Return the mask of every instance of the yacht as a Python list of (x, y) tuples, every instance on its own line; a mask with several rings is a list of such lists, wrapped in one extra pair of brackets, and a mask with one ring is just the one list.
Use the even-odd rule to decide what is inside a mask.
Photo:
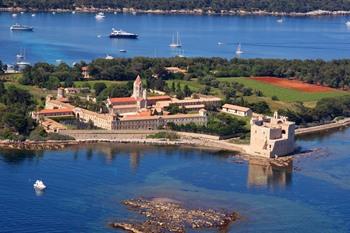
[(104, 13), (103, 12), (99, 12), (99, 13), (95, 15), (95, 18), (99, 20), (102, 19), (106, 18), (105, 17)]
[(46, 189), (46, 185), (42, 182), (44, 181), (39, 180), (35, 180), (37, 181), (33, 184), (34, 189), (37, 190), (41, 191), (42, 190)]
[(348, 21), (344, 24), (346, 24), (346, 26), (350, 27), (350, 21)]
[(34, 13), (30, 16), (35, 17), (37, 15)]
[(236, 54), (239, 55), (243, 53), (243, 51), (241, 49), (241, 44), (239, 43), (236, 50)]
[(128, 51), (124, 49), (120, 49), (119, 52), (124, 53), (126, 53)]
[(17, 23), (13, 25), (10, 27), (11, 32), (12, 31), (33, 31), (34, 28), (29, 26), (23, 25), (21, 25)]
[(110, 60), (114, 59), (114, 57), (110, 55), (107, 54), (105, 58), (106, 60)]
[(133, 33), (128, 32), (121, 30), (119, 30), (112, 28), (112, 31), (109, 36), (110, 38), (114, 38), (131, 39), (137, 39), (138, 37), (138, 35)]
[(76, 12), (77, 11), (72, 11), (72, 14), (75, 14)]
[(17, 17), (17, 15), (18, 14), (14, 13), (13, 12), (12, 17)]
[(276, 21), (279, 23), (283, 23), (284, 22), (283, 18), (281, 18)]
[(179, 33), (177, 32), (176, 42), (175, 39), (174, 34), (173, 36), (171, 44), (169, 44), (169, 47), (174, 48), (178, 48), (182, 47), (182, 45), (179, 37)]

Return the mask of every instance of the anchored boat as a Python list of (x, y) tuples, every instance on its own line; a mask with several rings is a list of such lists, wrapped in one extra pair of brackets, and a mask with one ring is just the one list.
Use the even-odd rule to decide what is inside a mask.
[(34, 29), (33, 27), (24, 25), (21, 25), (17, 23), (13, 25), (10, 27), (11, 32), (12, 31), (33, 31)]
[(133, 33), (128, 32), (121, 30), (119, 30), (112, 28), (112, 31), (109, 36), (111, 38), (129, 39), (137, 39), (138, 37), (138, 35)]

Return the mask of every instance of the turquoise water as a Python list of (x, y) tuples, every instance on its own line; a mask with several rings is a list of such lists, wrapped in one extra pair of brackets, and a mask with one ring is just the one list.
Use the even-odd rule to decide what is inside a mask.
[[(232, 153), (213, 152), (197, 149), (181, 147), (159, 147), (135, 145), (103, 144), (68, 148), (61, 151), (28, 152), (0, 151), (0, 232), (119, 232), (108, 227), (108, 223), (116, 219), (138, 219), (137, 214), (128, 211), (120, 202), (125, 199), (137, 197), (162, 197), (173, 198), (195, 207), (204, 207), (223, 208), (237, 211), (244, 217), (240, 221), (232, 225), (228, 232), (304, 232), (350, 232), (350, 154), (349, 149), (350, 129), (321, 136), (308, 137), (298, 140), (298, 145), (304, 150), (319, 148), (319, 152), (312, 156), (299, 157), (295, 160), (293, 171), (281, 170), (268, 170), (263, 167), (249, 164), (234, 157)], [(44, 193), (36, 193), (32, 186), (35, 180), (41, 178), (49, 186)]]
[[(39, 61), (47, 61), (53, 63), (60, 60), (70, 63), (82, 60), (89, 60), (99, 57), (104, 57), (108, 54), (117, 57), (149, 56), (154, 57), (167, 57), (181, 54), (187, 56), (204, 56), (208, 57), (217, 56), (233, 59), (238, 42), (242, 44), (243, 58), (314, 58), (332, 59), (349, 57), (350, 51), (350, 29), (344, 24), (350, 17), (345, 16), (333, 17), (286, 17), (283, 23), (277, 23), (277, 17), (267, 16), (202, 16), (180, 15), (155, 15), (141, 14), (137, 15), (125, 14), (107, 14), (105, 20), (96, 21), (94, 14), (78, 13), (74, 15), (70, 13), (58, 13), (54, 15), (47, 13), (37, 13), (35, 18), (30, 13), (20, 14), (14, 19), (9, 12), (0, 14), (0, 59), (8, 63), (14, 63), (15, 55), (22, 50), (26, 51), (27, 59), (32, 62)], [(109, 39), (108, 35), (113, 27), (136, 33), (141, 37), (137, 40), (125, 40)], [(31, 25), (36, 29), (33, 33), (23, 32), (11, 32), (8, 27), (17, 22), (22, 24)], [(176, 32), (180, 33), (183, 48), (179, 50), (168, 48), (173, 36)], [(119, 49), (126, 49), (127, 53), (120, 53)], [(217, 44), (222, 41), (222, 45)]]

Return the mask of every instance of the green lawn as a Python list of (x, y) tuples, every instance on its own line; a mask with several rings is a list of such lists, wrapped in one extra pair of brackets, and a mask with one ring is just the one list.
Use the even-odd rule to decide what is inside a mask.
[[(170, 80), (166, 81), (167, 84), (170, 89), (172, 85), (174, 82), (176, 87), (177, 83), (180, 83), (181, 88), (182, 88), (187, 84), (190, 89), (195, 92), (197, 92), (205, 85), (200, 84), (197, 80), (198, 79), (193, 79), (189, 81), (183, 80)], [(219, 97), (223, 97), (223, 96), (221, 92), (218, 88), (211, 88), (211, 94)]]
[(108, 87), (114, 84), (120, 84), (127, 83), (127, 81), (118, 81), (102, 80), (88, 80), (86, 81), (75, 81), (74, 84), (75, 87), (81, 87), (84, 83), (88, 83), (92, 89), (95, 83), (100, 83), (101, 83), (101, 82), (106, 84), (107, 88)]
[(311, 103), (319, 100), (323, 98), (332, 97), (337, 97), (347, 95), (350, 93), (339, 90), (335, 90), (330, 92), (308, 93), (303, 92), (296, 90), (285, 88), (279, 87), (247, 78), (241, 78), (219, 78), (220, 81), (230, 82), (233, 81), (243, 84), (244, 86), (249, 87), (255, 90), (259, 90), (263, 92), (264, 96), (268, 97), (277, 96), (280, 101), (289, 102), (294, 102), (298, 101)]

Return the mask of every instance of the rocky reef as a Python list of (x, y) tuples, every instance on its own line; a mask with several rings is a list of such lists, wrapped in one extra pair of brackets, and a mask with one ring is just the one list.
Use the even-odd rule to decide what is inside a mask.
[(239, 215), (235, 212), (229, 212), (210, 209), (191, 209), (183, 207), (181, 203), (172, 201), (167, 199), (149, 199), (140, 198), (138, 199), (126, 200), (122, 203), (127, 206), (130, 210), (135, 211), (147, 218), (144, 222), (115, 222), (111, 223), (112, 227), (124, 230), (127, 232), (138, 233), (160, 233), (171, 232), (182, 233), (186, 232), (186, 229), (207, 229), (211, 228), (222, 229), (226, 228), (231, 223), (238, 219)]

